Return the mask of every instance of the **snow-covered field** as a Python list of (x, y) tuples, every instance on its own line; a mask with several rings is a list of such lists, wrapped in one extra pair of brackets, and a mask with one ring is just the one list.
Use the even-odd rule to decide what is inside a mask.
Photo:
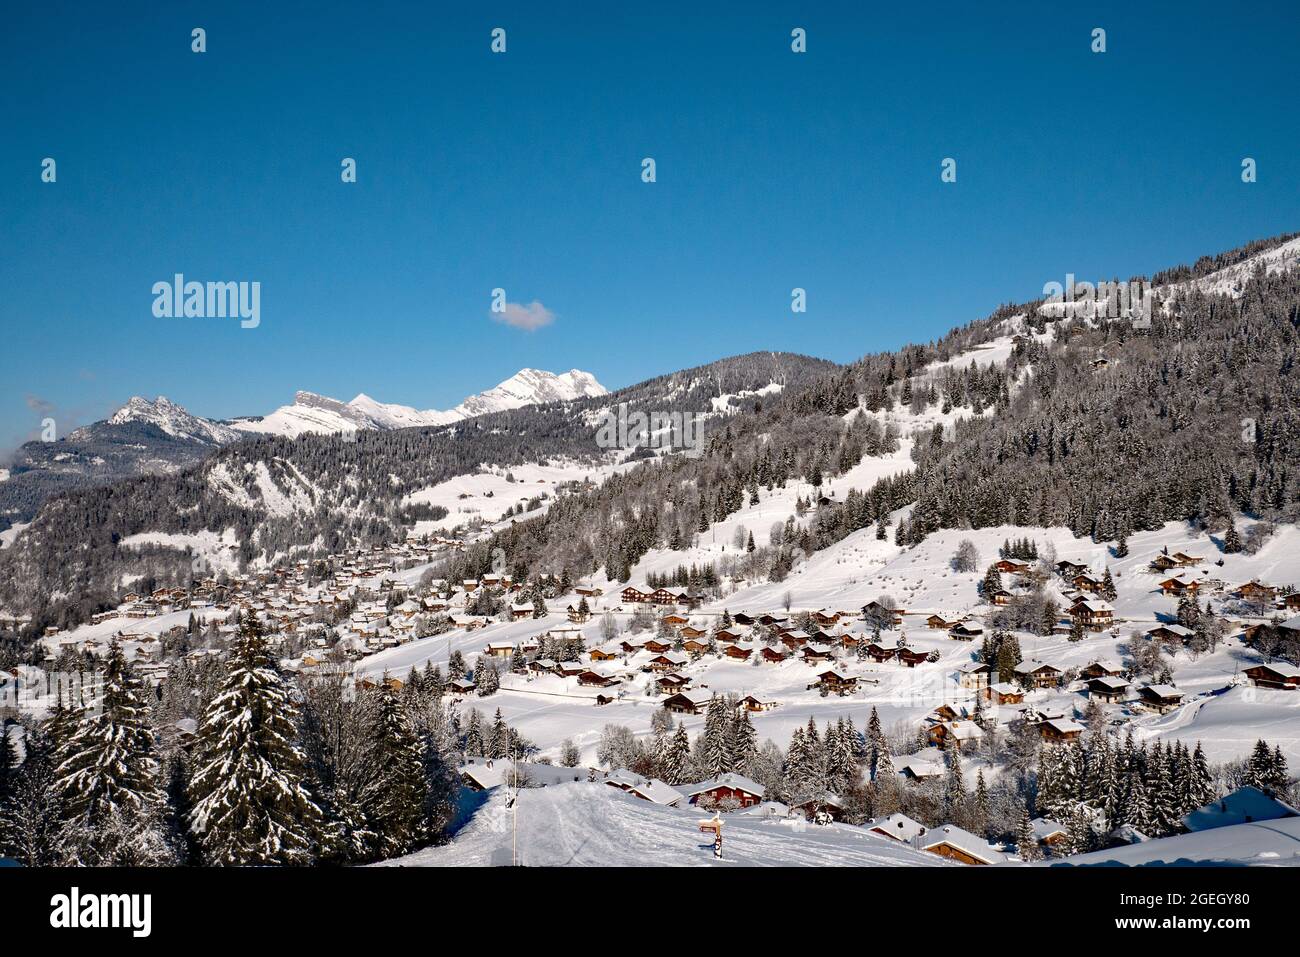
[(519, 791), (516, 813), (507, 807), (507, 788), (497, 788), (450, 843), (386, 862), (384, 866), (501, 866), (516, 861), (525, 866), (813, 866), (948, 866), (944, 859), (851, 825), (818, 826), (788, 819), (766, 820), (755, 816), (731, 814), (725, 819), (723, 859), (713, 857), (712, 835), (699, 832), (698, 823), (710, 816), (693, 808), (682, 810), (651, 804), (602, 783), (579, 782)]

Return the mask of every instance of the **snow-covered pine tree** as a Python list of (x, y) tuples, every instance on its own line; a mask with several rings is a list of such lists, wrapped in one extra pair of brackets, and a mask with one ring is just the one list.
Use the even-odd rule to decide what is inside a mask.
[(729, 763), (731, 770), (744, 774), (750, 773), (752, 763), (758, 751), (758, 738), (747, 709), (742, 707), (736, 709), (731, 735), (731, 752), (729, 758)]
[(64, 810), (62, 849), (66, 863), (94, 866), (167, 864), (172, 860), (161, 817), (165, 802), (143, 688), (127, 661), (116, 638), (110, 644), (104, 670), (99, 704), (81, 707), (75, 725), (59, 750), (55, 788)]
[(304, 784), (305, 758), (296, 741), (298, 708), (270, 653), (260, 625), (250, 615), (230, 649), (223, 686), (207, 708), (199, 730), (194, 773), (190, 788), (193, 807), (189, 825), (208, 865), (236, 866), (310, 863), (315, 853), (322, 814)]
[(379, 686), (373, 724), (369, 736), (369, 754), (376, 772), (361, 796), (366, 816), (380, 838), (380, 854), (389, 857), (408, 852), (423, 839), (423, 813), (427, 790), (423, 764), (423, 749), (396, 694), (385, 680)]
[(1016, 833), (1016, 840), (1017, 852), (1022, 861), (1031, 862), (1041, 859), (1042, 855), (1041, 849), (1035, 837), (1029, 813), (1027, 807), (1022, 810)]
[(686, 772), (690, 756), (690, 740), (683, 723), (679, 723), (671, 738), (666, 750), (661, 774), (664, 781), (671, 785), (677, 785), (685, 782)]
[(1106, 601), (1111, 602), (1115, 601), (1117, 597), (1117, 590), (1109, 566), (1106, 566), (1100, 593)]
[(50, 723), (48, 719), (43, 726), (27, 725), (24, 744), (25, 758), (15, 771), (8, 797), (0, 808), (0, 856), (11, 856), (27, 867), (48, 867), (60, 863), (59, 839), (62, 822), (62, 808), (55, 785), (56, 750), (47, 729)]
[(731, 745), (730, 740), (730, 723), (725, 698), (716, 694), (711, 700), (708, 707), (701, 749), (705, 773), (711, 777), (716, 777), (730, 770)]

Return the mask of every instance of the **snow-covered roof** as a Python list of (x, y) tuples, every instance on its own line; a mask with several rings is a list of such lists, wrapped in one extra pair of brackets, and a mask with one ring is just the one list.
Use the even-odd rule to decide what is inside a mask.
[(1149, 692), (1162, 698), (1171, 698), (1182, 697), (1183, 693), (1176, 688), (1170, 685), (1160, 684), (1152, 684), (1141, 689), (1142, 691)]
[(1096, 678), (1090, 680), (1092, 684), (1101, 686), (1111, 691), (1120, 691), (1129, 686), (1129, 681), (1122, 678), (1106, 676)]
[(900, 841), (909, 842), (926, 832), (927, 828), (923, 825), (902, 813), (894, 813), (887, 817), (870, 819), (864, 823), (863, 827), (883, 834)]
[(1031, 821), (1031, 826), (1033, 834), (1036, 840), (1042, 841), (1054, 835), (1059, 834), (1066, 833), (1066, 828), (1059, 823), (1046, 818), (1040, 817)]
[(628, 791), (656, 804), (668, 806), (676, 805), (683, 799), (683, 795), (674, 788), (661, 780), (650, 778), (628, 787)]
[(724, 787), (742, 791), (761, 798), (765, 792), (764, 786), (741, 775), (733, 773), (727, 773), (690, 787), (686, 794), (692, 797), (705, 792)]
[(474, 781), (480, 787), (486, 790), (510, 781), (512, 767), (517, 767), (521, 782), (544, 786), (573, 781), (586, 781), (589, 773), (585, 768), (570, 768), (547, 764), (524, 762), (515, 763), (505, 759), (495, 760), (475, 757), (469, 759), (459, 769), (460, 773)]
[(1288, 663), (1280, 661), (1264, 663), (1251, 667), (1262, 667), (1267, 669), (1284, 678), (1292, 678), (1300, 676), (1300, 669)]
[(1294, 807), (1253, 787), (1247, 786), (1236, 790), (1185, 815), (1182, 822), (1193, 832), (1245, 823), (1273, 820), (1300, 815)]
[(1036, 659), (1030, 659), (1021, 662), (1015, 666), (1015, 672), (1021, 674), (1031, 674), (1041, 669), (1045, 668), (1058, 671), (1061, 670), (1058, 666)]
[(1070, 719), (1057, 718), (1045, 721), (1042, 723), (1051, 727), (1061, 734), (1074, 733), (1080, 733), (1085, 730), (1084, 726)]
[(981, 838), (953, 824), (946, 824), (928, 831), (914, 842), (924, 850), (944, 844), (957, 848), (969, 855), (988, 864), (999, 863), (1004, 859), (1002, 855)]

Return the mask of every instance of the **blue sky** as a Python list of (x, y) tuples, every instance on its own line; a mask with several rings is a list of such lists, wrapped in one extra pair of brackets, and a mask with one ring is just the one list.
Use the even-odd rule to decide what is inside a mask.
[[(1300, 155), (1293, 74), (1300, 19), (1290, 4), (1244, 16), (1223, 2), (1134, 11), (1129, 4), (1018, 5), (916, 4), (879, 13), (860, 3), (252, 4), (23, 4), (8, 10), (0, 51), (0, 449), (30, 437), (51, 414), (61, 431), (105, 415), (133, 394), (162, 395), (212, 417), (269, 412), (301, 388), (347, 399), (362, 391), (382, 400), (443, 409), (525, 367), (592, 370), (610, 388), (751, 349), (795, 350), (846, 362), (866, 352), (929, 339), (1065, 276), (1126, 278), (1300, 226)], [(155, 318), (151, 286), (181, 271), (189, 279), (261, 282), (261, 326), (242, 330), (237, 320)], [(514, 303), (540, 302), (556, 319), (534, 332), (491, 321), (488, 305), (496, 286)], [(357, 158), (358, 183), (340, 182), (341, 158)], [(1242, 157), (1257, 159), (1258, 183), (1240, 182)], [(807, 289), (808, 312), (790, 312), (790, 289)], [(790, 30), (807, 29), (808, 53), (791, 53)], [(190, 52), (192, 27), (207, 29), (208, 52)], [(957, 183), (940, 183), (942, 158), (957, 159)], [(506, 28), (507, 53), (491, 54), (489, 32)], [(1107, 53), (1090, 53), (1090, 31), (1107, 29)], [(56, 158), (58, 182), (41, 183), (40, 162)], [(656, 159), (657, 183), (641, 182), (641, 159)]]

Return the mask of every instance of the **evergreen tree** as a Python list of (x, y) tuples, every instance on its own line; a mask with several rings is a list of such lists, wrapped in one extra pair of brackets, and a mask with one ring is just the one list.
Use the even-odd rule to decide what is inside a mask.
[(56, 750), (48, 729), (51, 722), (48, 718), (43, 727), (28, 727), (24, 742), (25, 758), (16, 769), (8, 798), (0, 807), (0, 856), (12, 856), (26, 867), (49, 867), (60, 863), (60, 833), (62, 826), (62, 807), (56, 787)]
[(424, 806), (427, 795), (422, 746), (397, 695), (385, 679), (379, 686), (375, 720), (368, 736), (369, 754), (376, 772), (361, 796), (366, 817), (380, 838), (380, 856), (389, 857), (405, 853), (417, 845), (423, 836)]
[(126, 661), (119, 643), (113, 640), (106, 660), (101, 695), (98, 707), (82, 706), (76, 724), (59, 750), (55, 789), (64, 811), (63, 852), (68, 863), (94, 865), (171, 863), (171, 854), (164, 835), (161, 814), (165, 803), (142, 684)]
[(685, 782), (687, 769), (690, 758), (690, 745), (689, 736), (683, 724), (679, 723), (668, 745), (660, 772), (663, 780), (670, 785), (677, 785)]
[(297, 707), (268, 649), (267, 643), (255, 619), (249, 618), (231, 649), (222, 687), (205, 712), (197, 740), (195, 772), (191, 784), (191, 827), (208, 865), (235, 866), (309, 863), (312, 859), (322, 813), (304, 785), (305, 757), (296, 742)]
[(701, 751), (704, 771), (708, 777), (716, 777), (731, 770), (730, 765), (731, 748), (730, 737), (730, 722), (727, 713), (725, 700), (722, 696), (716, 695), (710, 701), (707, 712)]
[(1042, 856), (1041, 849), (1034, 835), (1033, 828), (1027, 806), (1021, 814), (1016, 833), (1016, 839), (1017, 851), (1020, 858), (1027, 863), (1039, 860)]
[(731, 770), (744, 774), (750, 773), (752, 763), (758, 751), (757, 733), (750, 719), (748, 710), (738, 707), (733, 725), (731, 739), (731, 751), (729, 762)]

